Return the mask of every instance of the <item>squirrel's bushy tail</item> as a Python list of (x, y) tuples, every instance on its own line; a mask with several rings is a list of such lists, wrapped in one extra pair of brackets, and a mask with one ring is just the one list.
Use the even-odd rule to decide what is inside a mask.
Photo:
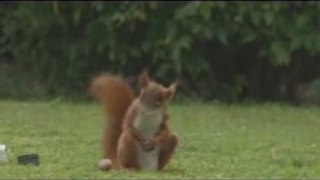
[(123, 80), (119, 77), (113, 75), (107, 74), (102, 74), (93, 79), (90, 86), (90, 91), (91, 95), (95, 97), (102, 104), (107, 120), (106, 128), (104, 132), (103, 141), (103, 148), (104, 158), (108, 158), (112, 161), (113, 167), (117, 166), (117, 149), (118, 141), (122, 131), (122, 123), (126, 112), (128, 108), (131, 104), (133, 100), (133, 94), (132, 90), (128, 84)]

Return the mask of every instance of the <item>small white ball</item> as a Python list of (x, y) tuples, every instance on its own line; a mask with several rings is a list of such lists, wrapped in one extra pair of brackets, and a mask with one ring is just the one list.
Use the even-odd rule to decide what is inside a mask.
[(112, 161), (109, 159), (102, 159), (102, 161), (101, 159), (97, 165), (97, 168), (102, 171), (107, 171), (111, 169), (112, 167)]

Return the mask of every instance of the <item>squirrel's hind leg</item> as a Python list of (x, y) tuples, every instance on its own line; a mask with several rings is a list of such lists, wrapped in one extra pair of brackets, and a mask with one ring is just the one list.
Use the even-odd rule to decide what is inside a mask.
[(176, 135), (175, 134), (171, 134), (162, 142), (159, 157), (159, 170), (162, 170), (169, 161), (174, 153), (177, 145), (178, 144), (178, 140)]
[(118, 161), (120, 168), (134, 170), (138, 170), (140, 169), (137, 156), (137, 143), (135, 139), (131, 136), (131, 134), (124, 132), (121, 136), (119, 140), (118, 147)]

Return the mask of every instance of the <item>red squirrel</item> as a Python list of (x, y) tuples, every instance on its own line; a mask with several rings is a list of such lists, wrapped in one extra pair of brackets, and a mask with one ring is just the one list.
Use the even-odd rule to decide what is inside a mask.
[(176, 91), (176, 83), (172, 83), (168, 88), (150, 79), (148, 74), (145, 70), (139, 77), (140, 95), (135, 99), (132, 90), (126, 82), (117, 76), (106, 74), (101, 75), (94, 78), (91, 84), (90, 89), (91, 94), (102, 104), (106, 114), (107, 122), (103, 140), (104, 159), (113, 162), (104, 165), (98, 169), (106, 171), (112, 168), (117, 169), (146, 170), (162, 170), (169, 161), (174, 153), (178, 142), (177, 136), (169, 129), (168, 120), (167, 107), (174, 96)]

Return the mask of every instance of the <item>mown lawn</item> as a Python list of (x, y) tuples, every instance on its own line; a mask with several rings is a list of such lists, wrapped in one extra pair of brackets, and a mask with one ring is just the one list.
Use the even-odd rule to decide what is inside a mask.
[[(171, 127), (178, 135), (180, 139), (180, 145), (176, 154), (164, 172), (159, 173), (145, 172), (131, 172), (121, 171), (101, 172), (94, 170), (94, 165), (100, 158), (101, 153), (100, 144), (100, 138), (102, 127), (102, 115), (98, 104), (55, 102), (30, 102), (0, 101), (0, 144), (6, 144), (9, 149), (9, 164), (0, 165), (0, 178), (114, 178), (230, 178), (234, 177), (241, 178), (282, 178), (305, 177), (320, 177), (320, 108), (312, 107), (307, 108), (284, 106), (274, 104), (264, 105), (235, 105), (231, 106), (214, 104), (210, 105), (192, 104), (171, 106)], [(26, 153), (39, 153), (41, 157), (41, 166), (22, 166), (17, 164), (16, 156)]]

